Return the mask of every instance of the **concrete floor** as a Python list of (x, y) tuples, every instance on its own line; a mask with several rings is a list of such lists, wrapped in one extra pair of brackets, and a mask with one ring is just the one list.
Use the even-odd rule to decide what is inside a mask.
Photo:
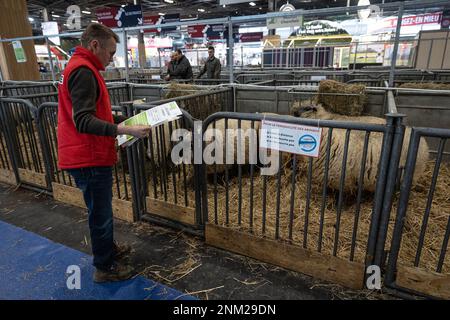
[[(336, 299), (392, 299), (392, 296), (371, 291), (349, 291), (340, 286), (317, 280), (313, 278), (215, 248), (207, 246), (199, 239), (179, 231), (141, 222), (133, 224), (115, 220), (115, 237), (118, 241), (130, 244), (134, 250), (130, 262), (140, 274), (183, 292), (192, 294), (201, 299), (269, 299), (284, 300), (293, 299), (297, 300)], [(79, 251), (90, 254), (89, 234), (85, 210), (55, 201), (49, 196), (21, 188), (17, 189), (0, 184), (0, 220), (22, 228)]]

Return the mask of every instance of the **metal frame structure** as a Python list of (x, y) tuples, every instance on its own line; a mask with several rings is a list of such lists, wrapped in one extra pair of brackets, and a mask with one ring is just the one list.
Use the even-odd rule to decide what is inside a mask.
[[(272, 12), (260, 15), (246, 16), (228, 17), (212, 19), (206, 19), (182, 22), (178, 22), (156, 25), (112, 29), (118, 33), (124, 33), (124, 41), (123, 45), (126, 53), (127, 43), (127, 39), (126, 34), (135, 31), (142, 31), (147, 29), (176, 27), (187, 25), (210, 24), (223, 24), (228, 26), (229, 30), (232, 30), (234, 25), (251, 22), (264, 21), (265, 19), (277, 17), (287, 17), (299, 15), (303, 15), (304, 17), (321, 15), (358, 12), (359, 10), (368, 9), (370, 6), (353, 6), (349, 7), (328, 8), (309, 10), (298, 10), (287, 12)], [(448, 5), (448, 1), (440, 0), (434, 0), (425, 2), (418, 0), (413, 1), (397, 2), (378, 4), (379, 7), (384, 10), (389, 9), (398, 10), (398, 22), (402, 18), (404, 10), (410, 9), (425, 8)], [(46, 39), (53, 36), (66, 37), (79, 37), (83, 32), (72, 32), (55, 35), (19, 37), (12, 39), (0, 39), (0, 42), (5, 42), (21, 40)], [(392, 60), (389, 76), (389, 82), (392, 87), (395, 77), (396, 70), (395, 61), (396, 57), (395, 54), (398, 49), (401, 24), (397, 24), (395, 44), (394, 45), (394, 56)], [(229, 58), (229, 80), (231, 84), (234, 80), (233, 71), (233, 42), (232, 33), (229, 32), (228, 46)], [(125, 59), (127, 82), (129, 72), (128, 59)], [(52, 80), (56, 80), (53, 68), (52, 69)], [(50, 48), (48, 47), (49, 56), (51, 55)]]

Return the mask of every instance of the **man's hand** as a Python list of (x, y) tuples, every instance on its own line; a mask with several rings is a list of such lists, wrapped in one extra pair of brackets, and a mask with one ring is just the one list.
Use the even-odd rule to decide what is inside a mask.
[(147, 136), (150, 132), (151, 128), (150, 126), (140, 125), (134, 126), (130, 126), (118, 125), (117, 132), (118, 135), (126, 134), (127, 135), (131, 135), (138, 138), (143, 138)]

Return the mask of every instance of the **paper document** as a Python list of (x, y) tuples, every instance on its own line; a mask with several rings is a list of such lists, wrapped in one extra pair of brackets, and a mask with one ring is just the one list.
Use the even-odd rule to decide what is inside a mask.
[[(121, 125), (129, 126), (138, 125), (147, 125), (153, 127), (158, 126), (166, 122), (169, 122), (178, 119), (182, 114), (176, 102), (169, 102), (144, 111), (134, 116), (129, 118), (121, 123)], [(117, 138), (119, 146), (126, 146), (131, 144), (138, 139), (134, 137), (129, 135), (118, 135)]]

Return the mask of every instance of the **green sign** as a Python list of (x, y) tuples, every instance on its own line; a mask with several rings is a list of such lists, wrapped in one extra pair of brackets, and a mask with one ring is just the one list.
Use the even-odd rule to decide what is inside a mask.
[(26, 58), (25, 52), (22, 46), (20, 41), (12, 41), (12, 43), (16, 59), (18, 63), (22, 63), (27, 61)]

